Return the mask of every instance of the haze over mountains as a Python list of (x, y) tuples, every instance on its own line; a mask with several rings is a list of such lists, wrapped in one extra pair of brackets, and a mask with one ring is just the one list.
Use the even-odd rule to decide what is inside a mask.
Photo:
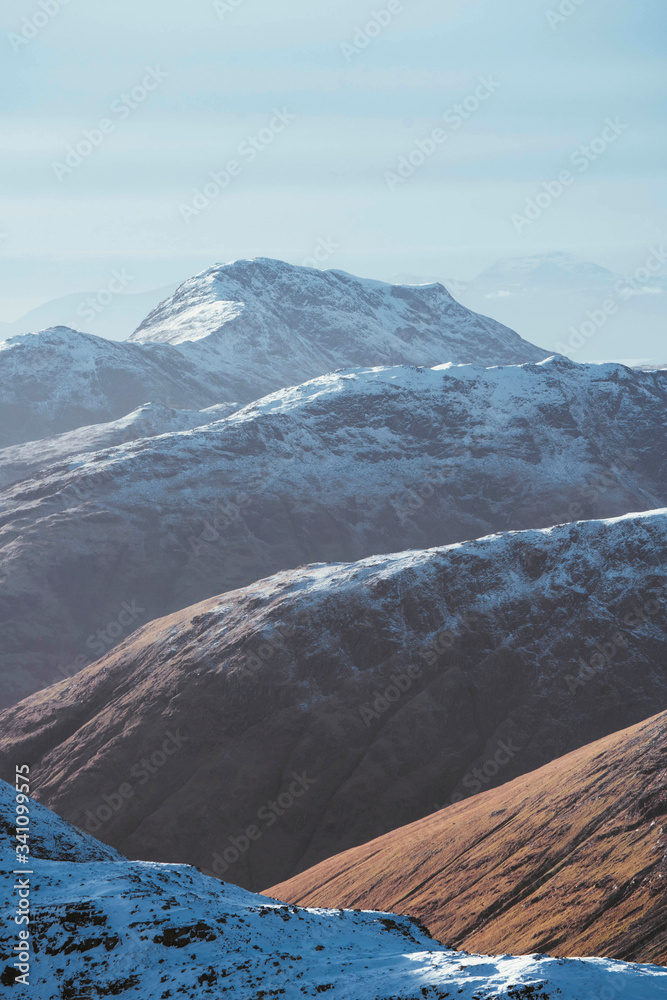
[(648, 246), (623, 275), (566, 253), (549, 253), (498, 261), (471, 281), (449, 281), (448, 286), (467, 307), (491, 314), (549, 351), (563, 353), (579, 362), (615, 360), (629, 364), (666, 364), (665, 335), (667, 324), (667, 251), (659, 241)]
[(24, 334), (59, 326), (63, 326), (115, 341), (124, 341), (152, 309), (174, 291), (176, 286), (172, 285), (145, 292), (133, 292), (135, 277), (124, 269), (111, 277), (111, 290), (106, 288), (70, 294), (43, 303), (13, 322), (0, 322), (0, 340), (5, 340)]
[[(392, 1000), (397, 997), (446, 1000), (454, 989), (461, 1000), (494, 1000), (499, 996), (569, 1000), (600, 994), (612, 984), (633, 1000), (652, 1000), (667, 995), (667, 971), (653, 966), (632, 966), (596, 959), (564, 961), (541, 956), (489, 958), (452, 951), (437, 944), (414, 920), (383, 913), (300, 909), (206, 877), (194, 869), (179, 865), (150, 865), (128, 861), (89, 836), (83, 836), (47, 810), (31, 802), (32, 859), (29, 881), (33, 889), (32, 912), (40, 947), (30, 954), (29, 993), (40, 1000), (86, 995), (135, 997), (144, 1000), (170, 996), (246, 1000), (269, 996), (312, 997), (325, 993), (334, 1000)], [(0, 929), (0, 945), (5, 958), (0, 984), (11, 992), (23, 990), (13, 958), (18, 939), (14, 922), (6, 921)], [(8, 900), (15, 898), (14, 854), (3, 839), (0, 856), (3, 870), (0, 876)], [(0, 829), (10, 833), (14, 822), (14, 788), (0, 782)]]

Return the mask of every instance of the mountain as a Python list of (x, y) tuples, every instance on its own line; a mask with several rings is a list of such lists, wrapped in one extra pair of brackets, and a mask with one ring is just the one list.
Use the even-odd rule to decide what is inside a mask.
[(55, 327), (41, 332), (15, 337), (0, 343), (0, 448), (49, 437), (87, 425), (122, 418), (137, 407), (149, 402), (184, 409), (201, 409), (231, 398), (220, 381), (210, 373), (205, 373), (166, 346), (119, 343), (62, 327)]
[(254, 890), (278, 883), (328, 857), (422, 817), (443, 805), (513, 778), (664, 708), (667, 692), (664, 664), (667, 569), (667, 510), (500, 535), (432, 550), (373, 557), (353, 564), (316, 565), (278, 575), (143, 626), (96, 663), (0, 714), (0, 774), (9, 775), (18, 759), (30, 764), (35, 795), (67, 819), (136, 858), (187, 861)]
[(598, 959), (557, 960), (542, 956), (489, 958), (456, 952), (438, 946), (414, 920), (385, 913), (301, 909), (221, 883), (183, 865), (152, 865), (128, 861), (88, 837), (82, 835), (29, 799), (31, 864), (16, 875), (10, 868), (17, 863), (10, 839), (15, 821), (15, 789), (3, 783), (0, 787), (0, 825), (9, 836), (1, 846), (5, 899), (15, 901), (19, 913), (19, 893), (29, 901), (32, 936), (27, 966), (23, 966), (20, 933), (27, 926), (4, 921), (0, 934), (5, 961), (0, 982), (6, 989), (16, 985), (38, 1000), (84, 996), (125, 996), (143, 1000), (176, 996), (195, 1000), (226, 997), (242, 1000), (279, 996), (289, 1000), (326, 994), (334, 1000), (413, 1000), (416, 996), (443, 1000), (454, 993), (463, 1000), (496, 1000), (499, 996), (569, 1000), (600, 995), (611, 984), (630, 1000), (656, 1000), (667, 995), (667, 971), (656, 967), (627, 965)]
[(458, 948), (495, 953), (545, 951), (553, 955), (590, 954), (667, 965), (667, 929), (664, 918), (667, 889), (667, 712), (596, 742), (498, 788), (483, 793), (324, 862), (268, 892), (299, 905), (383, 908), (417, 916), (439, 940)]
[(664, 362), (664, 333), (667, 316), (667, 277), (664, 250), (657, 246), (646, 251), (626, 276), (566, 253), (548, 253), (498, 261), (471, 281), (449, 283), (457, 296), (469, 308), (491, 313), (550, 352), (558, 351), (580, 362), (604, 360), (646, 365)]
[[(0, 491), (0, 648), (4, 705), (95, 659), (141, 623), (281, 570), (316, 561), (354, 560), (374, 554), (457, 542), (494, 532), (658, 508), (666, 504), (667, 374), (635, 372), (620, 366), (579, 366), (561, 357), (540, 364), (487, 369), (447, 365), (436, 370), (401, 367), (342, 371), (269, 396), (209, 425), (138, 441), (71, 459)], [(128, 619), (126, 604), (141, 610)]]
[(86, 425), (117, 420), (148, 401), (191, 411), (236, 398), (246, 402), (341, 367), (402, 363), (433, 365), (449, 361), (500, 364), (542, 360), (546, 353), (521, 339), (512, 331), (457, 304), (440, 284), (416, 288), (386, 285), (337, 272), (322, 272), (273, 260), (262, 259), (215, 266), (184, 283), (146, 318), (127, 343), (119, 343), (59, 326), (0, 342), (0, 447), (48, 437)]
[(581, 259), (569, 253), (553, 252), (529, 256), (510, 258), (498, 261), (486, 269), (475, 279), (478, 283), (491, 285), (496, 282), (508, 283), (518, 288), (525, 287), (530, 282), (543, 285), (551, 284), (558, 288), (584, 287), (611, 288), (618, 277), (613, 271), (592, 262)]
[(444, 362), (502, 365), (542, 360), (548, 355), (492, 319), (471, 312), (456, 302), (441, 284), (405, 286), (358, 278), (339, 270), (324, 271), (263, 258), (213, 266), (189, 280), (151, 312), (129, 340), (175, 345), (189, 358), (230, 380), (236, 398), (249, 400), (343, 367), (400, 364), (432, 366)]
[(80, 457), (98, 451), (103, 451), (118, 445), (171, 432), (186, 430), (213, 422), (240, 408), (240, 404), (225, 403), (194, 411), (178, 410), (155, 403), (147, 403), (116, 421), (85, 426), (53, 437), (0, 449), (0, 489), (13, 483), (29, 479), (47, 466), (75, 464)]

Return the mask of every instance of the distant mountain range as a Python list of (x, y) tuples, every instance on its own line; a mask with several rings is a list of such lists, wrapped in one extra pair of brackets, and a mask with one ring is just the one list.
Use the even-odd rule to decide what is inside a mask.
[(667, 329), (667, 253), (657, 244), (645, 250), (628, 274), (622, 275), (569, 254), (553, 253), (499, 261), (471, 281), (446, 282), (453, 294), (470, 308), (489, 313), (550, 352), (562, 353), (580, 362), (617, 360), (629, 364), (665, 364), (665, 336)]
[[(567, 253), (554, 252), (499, 260), (472, 279), (405, 273), (396, 274), (391, 281), (403, 286), (443, 283), (459, 302), (485, 316), (491, 315), (548, 353), (564, 353), (578, 361), (617, 361), (629, 364), (667, 364), (664, 347), (667, 321), (667, 255), (659, 243), (646, 248), (624, 274)], [(185, 332), (190, 324), (202, 327), (185, 301), (190, 295), (204, 307), (209, 322), (221, 312), (220, 295), (232, 304), (245, 301), (246, 283), (240, 278), (241, 291), (225, 272), (231, 265), (216, 265), (177, 288), (173, 285), (145, 293), (125, 292), (104, 298), (104, 306), (90, 307), (91, 298), (95, 304), (100, 291), (72, 294), (47, 302), (13, 323), (0, 323), (0, 340), (61, 325), (116, 341), (125, 341), (152, 314), (151, 335), (168, 336), (169, 325), (175, 318)], [(220, 273), (224, 291), (212, 279), (207, 293), (201, 280)], [(600, 309), (611, 300), (613, 313), (600, 315)], [(590, 311), (602, 325), (590, 329)], [(256, 317), (262, 303), (261, 299), (251, 304)], [(482, 359), (467, 357), (460, 360), (473, 361)], [(348, 360), (333, 367), (355, 363)]]
[[(11, 322), (0, 322), (0, 341), (21, 335), (56, 327), (67, 327), (115, 341), (124, 341), (157, 304), (173, 293), (177, 286), (173, 284), (151, 291), (140, 293), (131, 292), (131, 282), (126, 289), (117, 294), (111, 293), (106, 289), (69, 294), (46, 302), (30, 311), (18, 320)], [(121, 279), (115, 283), (121, 288), (125, 279), (120, 271)]]

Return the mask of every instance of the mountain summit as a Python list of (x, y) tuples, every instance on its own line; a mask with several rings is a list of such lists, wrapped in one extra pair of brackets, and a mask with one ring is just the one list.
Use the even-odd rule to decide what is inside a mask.
[(150, 314), (128, 340), (121, 343), (60, 326), (0, 341), (0, 448), (41, 439), (96, 423), (118, 420), (148, 402), (183, 409), (198, 409), (233, 400), (245, 403), (343, 367), (407, 364), (431, 366), (449, 362), (487, 366), (541, 361), (548, 355), (506, 327), (457, 303), (442, 285), (400, 286), (362, 279), (337, 271), (323, 272), (264, 258), (214, 266), (185, 282)]
[(510, 329), (457, 303), (442, 284), (396, 285), (356, 277), (339, 270), (322, 271), (264, 258), (215, 265), (185, 282), (147, 317), (129, 340), (177, 345), (203, 366), (248, 382), (235, 388), (237, 398), (257, 398), (259, 389), (266, 393), (344, 367), (359, 365), (433, 365), (445, 362), (499, 365), (543, 360), (548, 353), (523, 340)]

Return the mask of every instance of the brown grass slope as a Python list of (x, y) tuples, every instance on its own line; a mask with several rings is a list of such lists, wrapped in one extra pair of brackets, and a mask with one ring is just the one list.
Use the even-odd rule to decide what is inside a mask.
[(0, 776), (12, 781), (17, 760), (31, 765), (31, 791), (64, 818), (135, 859), (191, 863), (254, 891), (286, 880), (320, 862), (420, 819), (470, 790), (472, 769), (495, 767), (503, 744), (512, 748), (485, 786), (499, 785), (604, 736), (646, 719), (667, 705), (664, 652), (667, 641), (667, 515), (666, 511), (495, 536), (460, 545), (285, 572), (143, 626), (93, 665), (0, 714)]
[(535, 771), (325, 861), (294, 878), (268, 889), (268, 894), (298, 905), (383, 909), (419, 917), (440, 941), (473, 952), (550, 953), (556, 955), (592, 955), (667, 965), (667, 712), (593, 743)]

